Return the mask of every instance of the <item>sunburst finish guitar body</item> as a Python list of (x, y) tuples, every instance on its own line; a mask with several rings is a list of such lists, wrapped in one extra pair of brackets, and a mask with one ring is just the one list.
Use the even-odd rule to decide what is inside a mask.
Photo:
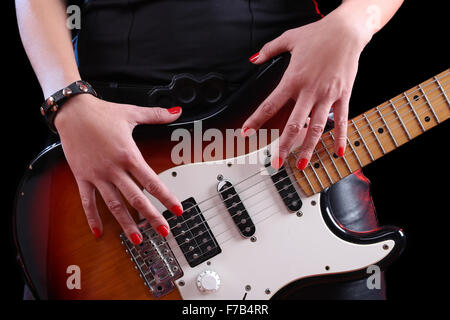
[[(334, 218), (327, 201), (327, 187), (447, 119), (450, 115), (448, 93), (450, 74), (446, 71), (350, 121), (346, 154), (341, 158), (336, 157), (333, 148), (333, 130), (324, 134), (308, 167), (303, 172), (295, 169), (295, 149), (282, 169), (275, 171), (269, 166), (271, 148), (263, 146), (239, 152), (232, 158), (174, 166), (170, 160), (173, 146), (178, 142), (171, 142), (171, 133), (178, 128), (193, 129), (194, 123), (188, 122), (170, 126), (144, 128), (134, 136), (145, 158), (167, 186), (182, 201), (185, 211), (181, 217), (172, 216), (156, 199), (148, 195), (170, 224), (172, 233), (164, 240), (143, 221), (139, 225), (144, 235), (144, 242), (136, 247), (128, 241), (100, 198), (98, 205), (105, 232), (98, 240), (92, 235), (86, 221), (75, 181), (59, 144), (48, 147), (30, 165), (18, 189), (14, 219), (15, 240), (26, 279), (37, 297), (47, 299), (269, 299), (285, 286), (295, 282), (300, 285), (321, 279), (367, 275), (366, 270), (371, 265), (385, 266), (402, 252), (405, 239), (403, 232), (395, 227), (383, 227), (371, 232), (359, 233), (346, 230)], [(253, 108), (242, 108), (249, 100), (260, 101), (263, 97), (254, 98), (248, 93), (242, 100), (234, 100), (202, 121), (203, 129), (216, 128), (222, 131), (239, 128)], [(263, 74), (281, 74), (277, 68), (283, 57), (273, 61), (254, 81), (263, 81)], [(266, 128), (282, 128), (289, 113), (288, 108), (268, 124)], [(72, 272), (79, 272), (79, 287), (70, 286)], [(247, 93), (255, 91), (250, 85), (245, 89)], [(134, 212), (135, 220), (139, 220), (138, 212)]]

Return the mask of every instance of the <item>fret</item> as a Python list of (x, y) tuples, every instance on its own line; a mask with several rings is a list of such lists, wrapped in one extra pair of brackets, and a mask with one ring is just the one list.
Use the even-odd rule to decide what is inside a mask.
[(441, 84), (437, 76), (434, 77), (434, 78), (440, 89), (445, 98), (448, 105), (450, 106), (450, 104), (449, 100), (445, 91), (441, 85)]
[(384, 118), (381, 112), (380, 111), (379, 107), (377, 105), (376, 109), (386, 128), (387, 129), (390, 136), (394, 143), (395, 147), (398, 147), (398, 144), (393, 134), (392, 133), (390, 128)]
[(321, 188), (324, 189), (324, 187), (321, 181), (314, 168), (311, 164), (312, 163), (308, 163), (307, 168), (308, 166), (312, 169), (312, 173), (313, 172), (315, 176), (318, 181)]
[(409, 140), (411, 140), (412, 139), (409, 132), (404, 123), (398, 112), (396, 107), (392, 101), (393, 100), (389, 100), (389, 101), (392, 106), (394, 111), (397, 116), (399, 121), (400, 121), (402, 127), (406, 133)]
[[(341, 157), (344, 161), (344, 162), (346, 165), (350, 173), (354, 172), (353, 171), (351, 168), (351, 167), (348, 163), (345, 157), (345, 155)], [(333, 140), (334, 143), (335, 141), (334, 136), (332, 131), (330, 131), (330, 134)], [(348, 142), (348, 137), (347, 140)], [(356, 157), (358, 160), (357, 156)], [(358, 161), (360, 164), (359, 160)]]
[(332, 177), (330, 176), (326, 168), (323, 163), (319, 154), (315, 151), (314, 152), (316, 156), (317, 156), (322, 167), (331, 183), (332, 184), (334, 184)]
[(374, 160), (374, 158), (365, 141), (358, 128), (355, 123), (353, 119), (351, 121), (357, 132), (362, 142), (370, 157), (373, 162)]
[(418, 116), (416, 111), (414, 107), (407, 94), (405, 93), (403, 93), (403, 96), (406, 98), (408, 106), (410, 107), (414, 114), (423, 132), (425, 132), (426, 131), (421, 121), (419, 116)]
[(375, 136), (376, 140), (378, 143), (381, 149), (383, 154), (386, 154), (385, 150), (378, 137), (374, 129), (373, 128), (371, 123), (367, 117), (365, 113), (363, 115), (371, 130), (373, 135)]
[(423, 96), (426, 100), (427, 104), (434, 116), (438, 124), (440, 121), (436, 113), (435, 112), (434, 107), (433, 109), (432, 105), (421, 84), (419, 84), (419, 88), (423, 95)]
[(359, 158), (359, 157), (351, 142), (348, 138), (347, 136), (347, 141), (351, 148), (361, 168), (362, 167), (364, 166)]
[(319, 139), (322, 145), (326, 151), (329, 157), (330, 158), (335, 169), (338, 174), (339, 178), (342, 179), (342, 176), (338, 168), (335, 163), (334, 158), (329, 152), (328, 148), (325, 145), (322, 138)]
[(308, 183), (308, 184), (313, 192), (313, 194), (318, 193), (315, 190), (315, 189), (309, 179), (306, 173), (307, 172), (302, 171), (303, 174), (306, 179), (306, 180)]

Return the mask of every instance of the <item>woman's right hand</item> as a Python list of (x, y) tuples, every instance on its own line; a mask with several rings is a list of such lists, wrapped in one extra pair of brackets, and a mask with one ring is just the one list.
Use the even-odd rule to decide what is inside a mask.
[(118, 222), (129, 239), (135, 244), (141, 244), (142, 236), (135, 222), (128, 211), (122, 196), (163, 236), (167, 236), (170, 230), (167, 222), (160, 212), (156, 209), (134, 180), (138, 181), (148, 192), (160, 200), (163, 205), (176, 215), (181, 215), (183, 211), (180, 201), (172, 194), (146, 162), (132, 137), (133, 128), (138, 124), (163, 124), (175, 121), (181, 115), (181, 107), (175, 107), (170, 109), (156, 108), (146, 108), (130, 105), (119, 104), (108, 102), (87, 94), (75, 96), (68, 100), (55, 117), (55, 125), (60, 136), (65, 156), (77, 182), (83, 207), (90, 227), (96, 237), (100, 237), (103, 232), (103, 226), (96, 206), (95, 189), (97, 189), (110, 211)]

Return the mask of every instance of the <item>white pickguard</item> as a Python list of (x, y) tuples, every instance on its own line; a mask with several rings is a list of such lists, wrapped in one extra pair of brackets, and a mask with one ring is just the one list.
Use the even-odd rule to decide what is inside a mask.
[[(162, 172), (160, 176), (164, 183), (182, 200), (193, 196), (198, 203), (213, 196), (211, 200), (201, 203), (199, 207), (222, 249), (221, 253), (193, 268), (190, 267), (171, 233), (167, 239), (185, 275), (176, 282), (183, 299), (242, 299), (247, 292), (246, 299), (268, 299), (280, 289), (291, 282), (302, 278), (333, 273), (340, 273), (367, 268), (385, 258), (396, 244), (391, 240), (368, 245), (353, 244), (339, 238), (329, 230), (322, 217), (320, 209), (320, 193), (306, 199), (294, 183), (303, 201), (301, 218), (287, 209), (269, 176), (260, 174), (237, 185), (236, 184), (256, 172), (265, 170), (262, 164), (236, 164), (236, 158), (229, 161), (222, 161), (184, 165)], [(241, 236), (231, 217), (217, 192), (218, 174), (233, 183), (256, 227), (255, 235), (258, 241), (253, 242)], [(197, 275), (206, 270), (216, 271), (220, 277), (221, 283), (219, 290), (212, 293), (203, 293), (196, 286)], [(147, 194), (161, 212), (167, 210), (156, 199)], [(248, 160), (249, 154), (239, 158)], [(252, 289), (246, 291), (248, 284)], [(265, 149), (256, 152), (261, 154)], [(235, 163), (228, 167), (229, 162)], [(175, 170), (176, 176), (171, 175)]]

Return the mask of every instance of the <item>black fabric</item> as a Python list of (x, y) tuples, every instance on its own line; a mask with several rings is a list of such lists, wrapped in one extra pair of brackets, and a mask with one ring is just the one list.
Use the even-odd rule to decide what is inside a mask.
[(82, 24), (77, 43), (79, 68), (83, 79), (145, 83), (151, 85), (163, 85), (169, 83), (174, 74), (187, 73), (200, 76), (214, 71), (225, 76), (228, 82), (239, 83), (251, 72), (252, 66), (248, 61), (249, 57), (260, 49), (262, 45), (278, 36), (285, 30), (315, 21), (319, 18), (312, 0), (163, 0), (90, 0), (82, 11)]

